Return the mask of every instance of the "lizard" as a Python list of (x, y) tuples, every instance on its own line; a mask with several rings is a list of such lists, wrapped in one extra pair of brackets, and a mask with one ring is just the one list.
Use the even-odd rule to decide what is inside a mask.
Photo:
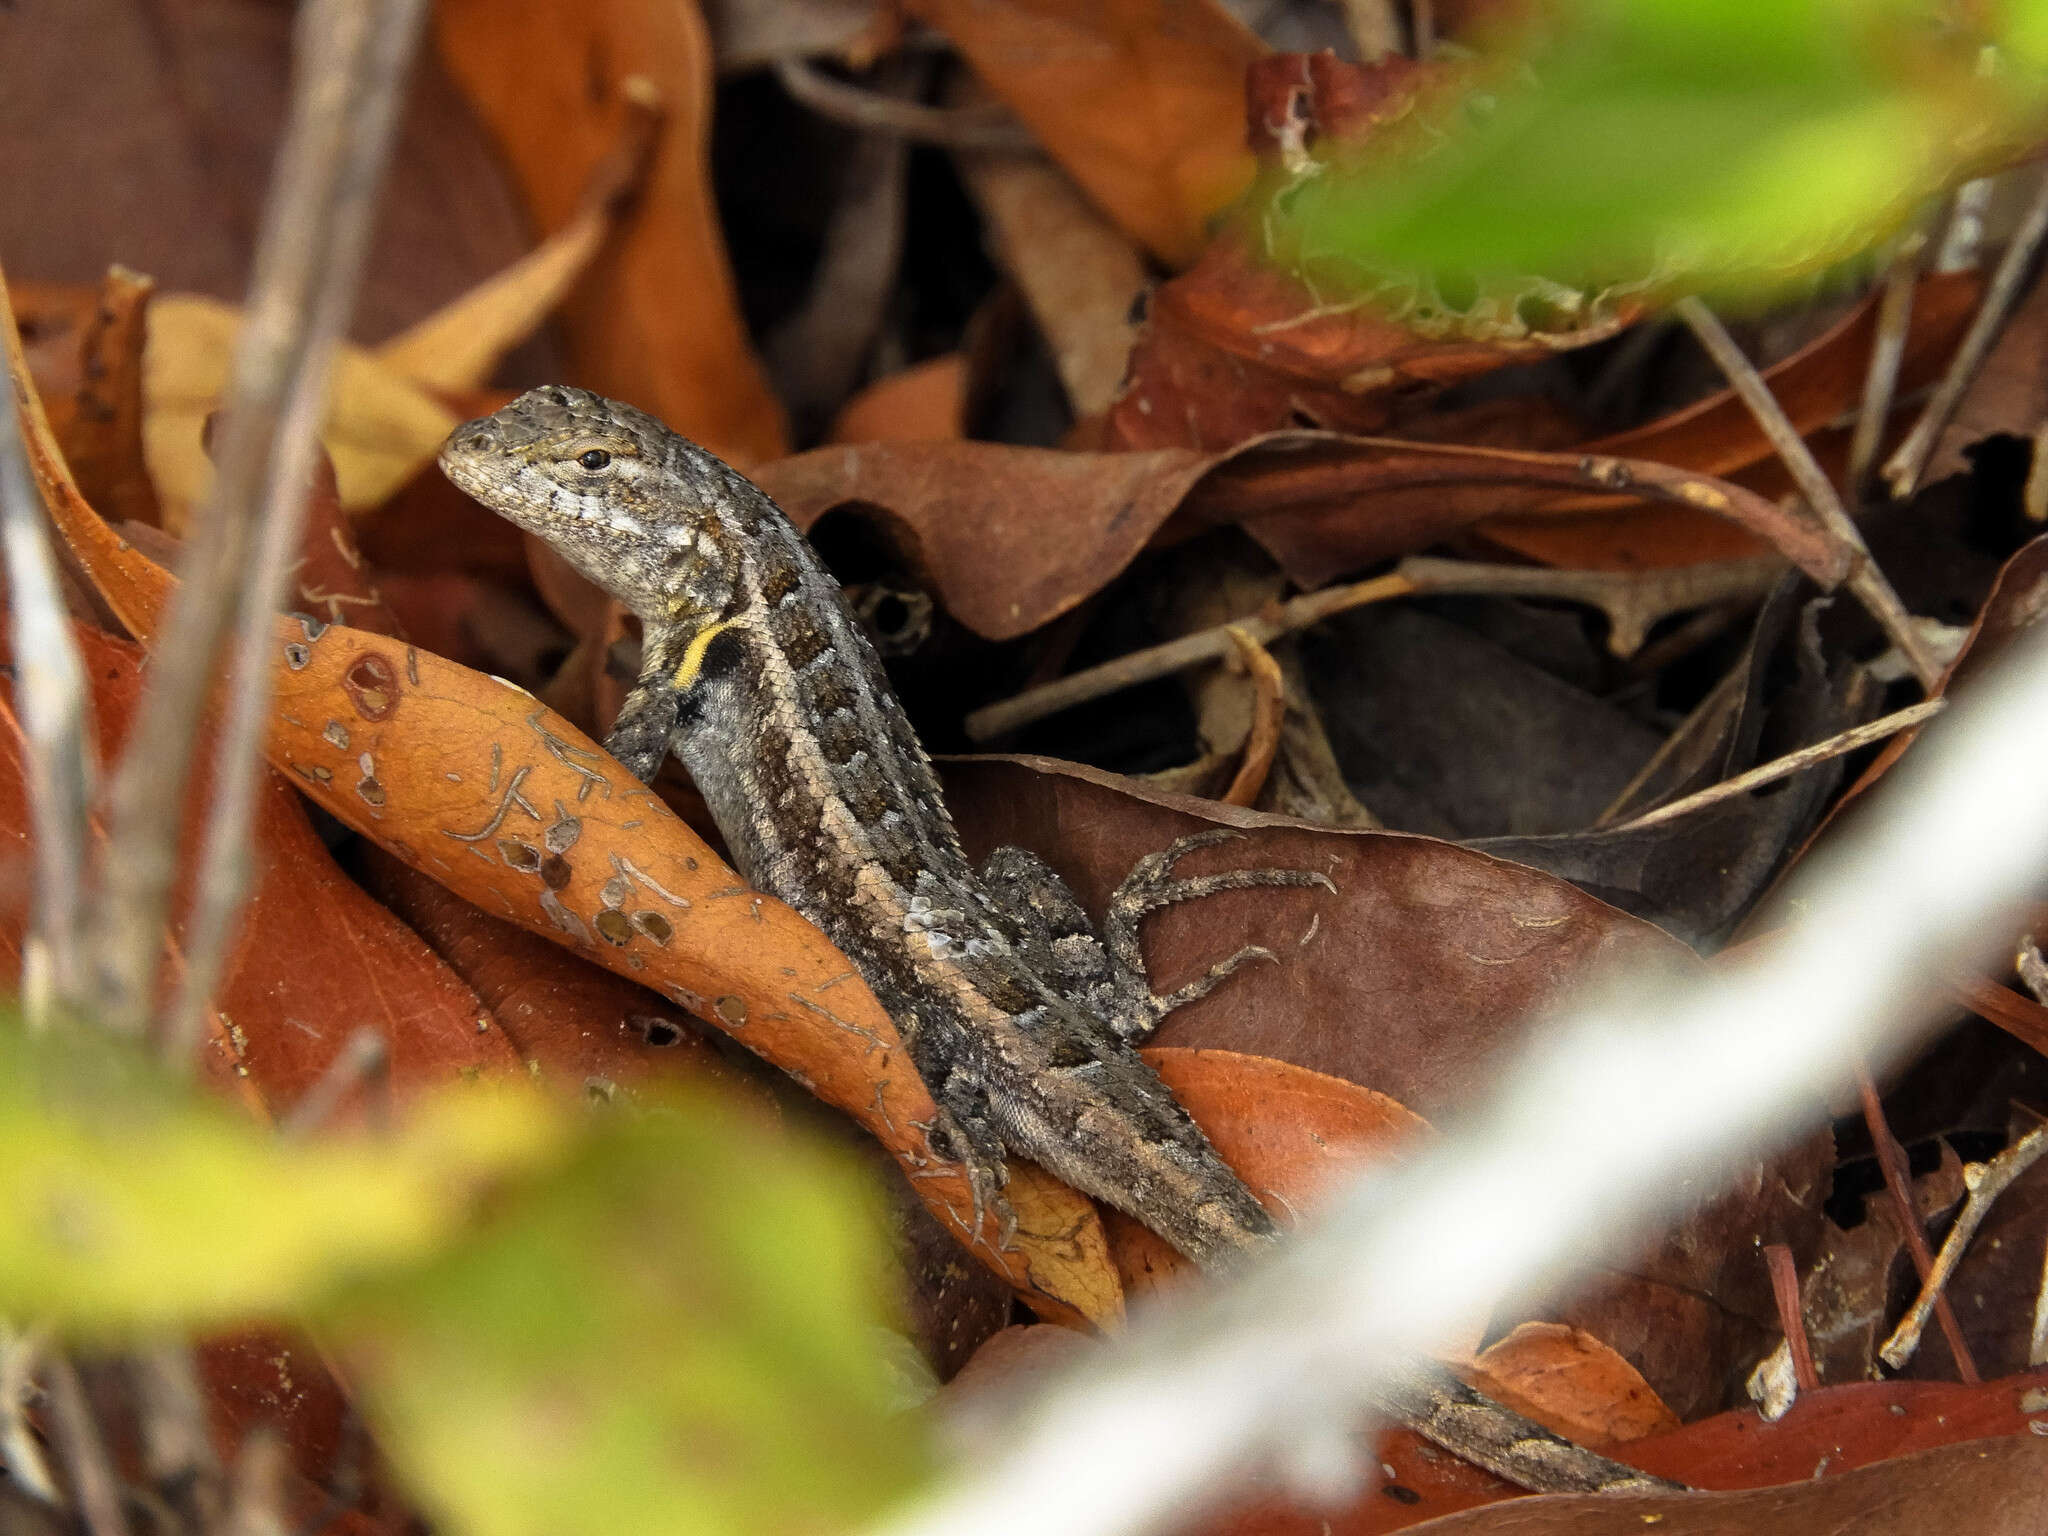
[[(1219, 1270), (1274, 1243), (1278, 1226), (1136, 1050), (1159, 1021), (1270, 951), (1248, 944), (1165, 996), (1153, 993), (1138, 938), (1145, 917), (1173, 903), (1256, 886), (1335, 886), (1320, 872), (1265, 867), (1189, 876), (1176, 871), (1186, 853), (1243, 835), (1225, 828), (1195, 834), (1140, 860), (1113, 898), (1099, 930), (1057, 873), (1033, 852), (1004, 846), (972, 868), (918, 737), (837, 583), (782, 509), (737, 470), (638, 409), (580, 389), (550, 384), (454, 429), (439, 454), (440, 467), (460, 490), (545, 542), (642, 621), (642, 668), (605, 741), (615, 760), (648, 783), (672, 750), (690, 774), (746, 879), (809, 918), (846, 955), (900, 1027), (911, 1059), (938, 1107), (933, 1149), (966, 1167), (977, 1217), (1002, 1205), (1004, 1155), (1015, 1152), (1152, 1229), (1205, 1270)], [(1411, 1428), (1512, 1482), (1549, 1491), (1671, 1486), (1563, 1440), (1433, 1368), (1415, 1367), (1381, 1405)]]

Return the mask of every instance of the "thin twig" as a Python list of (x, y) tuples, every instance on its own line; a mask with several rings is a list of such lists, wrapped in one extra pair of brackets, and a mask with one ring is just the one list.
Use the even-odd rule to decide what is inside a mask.
[(1919, 1296), (1878, 1352), (1881, 1359), (1894, 1370), (1903, 1368), (1916, 1351), (1929, 1315), (1937, 1303), (1946, 1300), (1945, 1289), (1969, 1244), (1996, 1199), (2048, 1150), (2048, 1126), (2037, 1127), (1987, 1163), (1966, 1165), (1962, 1171), (1968, 1195), (1943, 1244), (1940, 1255), (1924, 1279)]
[(235, 1462), (227, 1514), (222, 1526), (224, 1536), (287, 1536), (290, 1529), (285, 1513), (285, 1476), (289, 1466), (286, 1443), (274, 1427), (265, 1425), (253, 1430), (244, 1440)]
[(58, 1351), (51, 1351), (45, 1359), (44, 1369), (54, 1442), (60, 1455), (81, 1520), (90, 1536), (129, 1536), (120, 1483), (76, 1371), (68, 1358)]
[(1818, 1391), (1820, 1381), (1803, 1320), (1801, 1293), (1795, 1262), (1789, 1246), (1780, 1243), (1765, 1245), (1763, 1253), (1799, 1391), (1807, 1392)]
[(1030, 689), (967, 715), (963, 726), (971, 739), (983, 743), (1074, 705), (1230, 655), (1235, 647), (1229, 631), (1236, 626), (1262, 645), (1347, 610), (1390, 598), (1426, 594), (1489, 594), (1577, 601), (1601, 608), (1610, 620), (1610, 647), (1625, 655), (1657, 620), (1672, 612), (1762, 594), (1785, 568), (1776, 558), (1712, 562), (1639, 573), (1561, 570), (1410, 557), (1389, 574), (1300, 596), (1269, 610), (1205, 629)]
[(1243, 750), (1242, 762), (1223, 798), (1224, 803), (1240, 806), (1254, 805), (1269, 776), (1279, 743), (1285, 710), (1284, 681), (1280, 666), (1265, 646), (1237, 625), (1226, 627), (1244, 667), (1252, 682), (1255, 696), (1252, 721)]
[[(187, 967), (164, 1039), (171, 1061), (190, 1059), (248, 882), (248, 852), (263, 734), (272, 695), (273, 616), (288, 592), (319, 449), (317, 433), (325, 409), (328, 354), (347, 323), (374, 220), (377, 194), (427, 0), (317, 0), (300, 16), (296, 55), (306, 84), (296, 94), (237, 368), (233, 401), (221, 435), (220, 480), (236, 493), (216, 492), (221, 521), (237, 524), (231, 543), (239, 555), (251, 510), (261, 508), (261, 538), (240, 590), (232, 691), (214, 759), (214, 791), (186, 942)], [(177, 666), (175, 605), (165, 632), (165, 666)], [(205, 651), (212, 652), (224, 613), (210, 613)], [(223, 607), (237, 572), (230, 566), (217, 600)], [(260, 427), (263, 437), (251, 446), (235, 439)], [(136, 748), (152, 740), (149, 731), (137, 729)], [(144, 766), (124, 760), (123, 779)], [(157, 924), (146, 935), (153, 954)]]
[(1941, 671), (1888, 580), (1876, 565), (1834, 487), (1760, 375), (1712, 311), (1698, 298), (1690, 295), (1676, 303), (1675, 310), (1716, 362), (1776, 451), (1810, 509), (1834, 537), (1858, 555), (1844, 582), (1912, 666), (1924, 689), (1933, 692)]
[(1957, 349), (1944, 376), (1912, 430), (1884, 466), (1883, 475), (1894, 498), (1903, 499), (1913, 494), (1942, 436), (2003, 329), (2024, 288), (2035, 257), (2048, 233), (2048, 173), (2044, 173), (2033, 199), (2004, 252), (1965, 337)]
[(28, 463), (11, 373), (0, 368), (0, 545), (7, 575), (15, 687), (28, 770), (28, 799), (34, 839), (34, 903), (22, 957), (20, 986), (25, 1014), (32, 1028), (46, 1024), (53, 1001), (75, 1006), (85, 1000), (84, 943), (87, 813), (94, 791), (82, 664), (63, 599), (41, 498)]
[(1838, 733), (1611, 827), (1613, 831), (1638, 830), (1673, 820), (1779, 780), (1926, 722), (1946, 708), (1946, 699), (1934, 698)]
[(1974, 178), (1956, 189), (1949, 201), (1946, 220), (1932, 264), (1935, 273), (1949, 274), (1976, 269), (1981, 263), (1986, 220), (1993, 198), (1995, 177)]
[(359, 1086), (370, 1085), (373, 1103), (382, 1097), (377, 1090), (388, 1081), (389, 1050), (382, 1036), (372, 1028), (364, 1027), (355, 1029), (321, 1075), (280, 1122), (279, 1135), (286, 1137), (304, 1136), (326, 1124), (344, 1098)]
[[(1911, 1191), (1910, 1170), (1905, 1152), (1892, 1134), (1874, 1080), (1866, 1067), (1857, 1068), (1858, 1091), (1865, 1120), (1901, 1233), (1924, 1289), (1934, 1268), (1921, 1217)], [(1935, 1293), (1934, 1308), (1960, 1377), (1968, 1385), (1981, 1380), (1946, 1295)]]
[(223, 1502), (222, 1469), (208, 1429), (204, 1392), (191, 1347), (182, 1341), (153, 1344), (136, 1352), (128, 1365), (135, 1387), (136, 1420), (141, 1435), (146, 1475), (156, 1488), (174, 1498), (197, 1532), (215, 1531)]
[(50, 1469), (41, 1440), (28, 1423), (27, 1407), (37, 1394), (34, 1375), (41, 1356), (41, 1342), (34, 1332), (22, 1331), (0, 1319), (0, 1462), (9, 1480), (27, 1494), (47, 1504), (61, 1508), (64, 1498)]
[(891, 134), (917, 142), (955, 149), (986, 149), (1022, 153), (1038, 151), (1039, 145), (1029, 130), (1007, 111), (982, 107), (938, 108), (869, 91), (828, 76), (806, 60), (791, 56), (776, 60), (777, 79), (792, 98), (824, 117), (853, 128)]
[(1885, 272), (1861, 401), (1850, 449), (1847, 479), (1850, 501), (1859, 505), (1867, 499), (1870, 479), (1892, 409), (1897, 384), (1909, 334), (1913, 303), (1927, 236), (1916, 229), (1901, 240), (1892, 255)]

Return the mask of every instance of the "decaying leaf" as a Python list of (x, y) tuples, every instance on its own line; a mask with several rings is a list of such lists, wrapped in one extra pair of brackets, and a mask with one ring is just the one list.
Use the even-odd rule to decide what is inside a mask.
[(1169, 265), (1184, 265), (1200, 252), (1205, 220), (1244, 188), (1252, 167), (1242, 140), (1243, 75), (1247, 66), (1265, 52), (1257, 38), (1218, 0), (995, 0), (912, 0), (908, 10), (945, 33), (993, 92), (1028, 125), (1058, 162), (1121, 227)]

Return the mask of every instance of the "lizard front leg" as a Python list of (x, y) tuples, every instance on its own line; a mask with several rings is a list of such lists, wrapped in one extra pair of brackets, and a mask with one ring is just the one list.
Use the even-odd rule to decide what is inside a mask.
[(651, 784), (672, 744), (682, 713), (686, 694), (676, 686), (676, 676), (688, 644), (673, 625), (646, 626), (639, 676), (605, 737), (605, 749), (641, 782)]

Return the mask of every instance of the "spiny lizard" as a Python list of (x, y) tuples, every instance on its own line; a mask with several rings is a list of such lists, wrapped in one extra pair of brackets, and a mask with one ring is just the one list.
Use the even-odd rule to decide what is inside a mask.
[[(1055, 871), (1026, 850), (999, 848), (977, 873), (965, 856), (926, 754), (836, 583), (783, 512), (747, 478), (637, 409), (576, 389), (549, 385), (453, 432), (440, 465), (461, 490), (547, 542), (642, 620), (642, 670), (606, 741), (611, 754), (645, 782), (672, 749), (693, 777), (745, 877), (812, 920), (849, 958), (899, 1025), (913, 1062), (940, 1108), (939, 1146), (966, 1166), (977, 1204), (1000, 1206), (1004, 1152), (1030, 1157), (1070, 1184), (1145, 1223), (1203, 1267), (1216, 1268), (1274, 1239), (1272, 1219), (1137, 1053), (1136, 1046), (1163, 1017), (1268, 951), (1248, 945), (1165, 997), (1152, 993), (1137, 937), (1144, 916), (1172, 903), (1249, 886), (1331, 886), (1320, 873), (1270, 868), (1182, 878), (1174, 867), (1184, 852), (1237, 834), (1202, 833), (1141, 861), (1115, 896), (1099, 934)], [(1641, 1473), (1582, 1451), (1440, 1374), (1419, 1372), (1388, 1410), (1439, 1443), (1524, 1486), (1570, 1490), (1651, 1484)]]

